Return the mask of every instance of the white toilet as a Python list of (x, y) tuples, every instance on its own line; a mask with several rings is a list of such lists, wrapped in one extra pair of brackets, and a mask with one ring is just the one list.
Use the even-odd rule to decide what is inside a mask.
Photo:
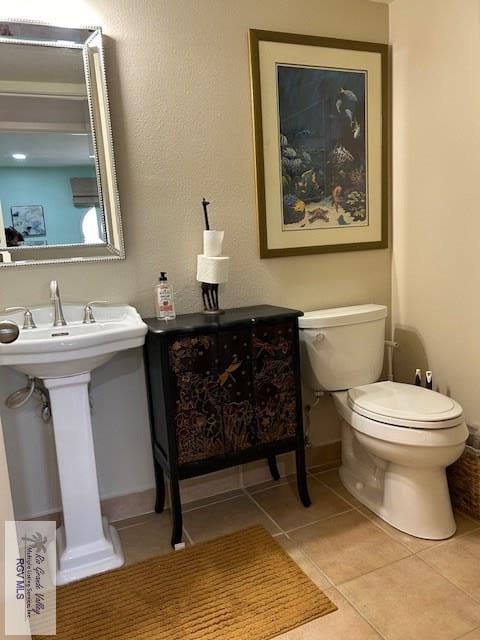
[(462, 454), (468, 434), (461, 406), (449, 397), (417, 386), (392, 382), (377, 382), (383, 367), (386, 306), (369, 304), (307, 312), (299, 320), (303, 382), (313, 390), (331, 392), (342, 421), (342, 463), (340, 475), (343, 484), (352, 495), (385, 521), (400, 530), (420, 538), (441, 539), (450, 537), (456, 530), (447, 483), (445, 469)]

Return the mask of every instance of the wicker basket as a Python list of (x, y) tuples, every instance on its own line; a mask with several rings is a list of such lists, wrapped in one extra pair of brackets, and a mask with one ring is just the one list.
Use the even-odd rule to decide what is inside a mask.
[(451, 498), (455, 508), (464, 513), (476, 519), (480, 520), (480, 433), (470, 433), (463, 455), (456, 462), (447, 469), (447, 473)]

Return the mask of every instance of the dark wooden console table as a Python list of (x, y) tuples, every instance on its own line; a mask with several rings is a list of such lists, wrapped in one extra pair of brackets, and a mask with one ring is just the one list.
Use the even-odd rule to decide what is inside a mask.
[(306, 479), (299, 354), (298, 319), (302, 312), (285, 308), (263, 305), (228, 310), (220, 315), (210, 316), (200, 313), (181, 315), (170, 321), (145, 319), (149, 328), (145, 345), (145, 358), (156, 484), (156, 512), (163, 511), (165, 499), (164, 472), (169, 477), (173, 518), (172, 546), (182, 539), (182, 514), (178, 481), (266, 457), (273, 479), (279, 478), (275, 455), (295, 450), (296, 456), (298, 491), (303, 504), (308, 507), (310, 503)]

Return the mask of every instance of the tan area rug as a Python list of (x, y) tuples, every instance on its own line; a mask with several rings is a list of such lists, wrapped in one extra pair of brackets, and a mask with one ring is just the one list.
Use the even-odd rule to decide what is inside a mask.
[[(57, 590), (57, 639), (62, 640), (266, 640), (333, 611), (337, 608), (300, 569), (279, 544), (261, 527), (253, 527), (201, 544), (62, 587)], [(52, 636), (33, 636), (47, 640)]]

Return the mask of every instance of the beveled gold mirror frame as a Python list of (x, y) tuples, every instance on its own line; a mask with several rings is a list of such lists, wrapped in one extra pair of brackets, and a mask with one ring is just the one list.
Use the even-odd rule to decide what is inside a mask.
[(105, 66), (103, 39), (101, 27), (92, 26), (64, 27), (53, 23), (5, 18), (0, 20), (0, 25), (12, 25), (27, 26), (70, 32), (85, 32), (86, 37), (83, 43), (65, 40), (36, 39), (0, 36), (0, 56), (2, 44), (14, 44), (20, 46), (31, 46), (81, 49), (85, 71), (88, 105), (92, 130), (93, 147), (100, 206), (105, 227), (106, 242), (99, 244), (75, 244), (51, 245), (36, 247), (11, 247), (0, 249), (0, 253), (9, 252), (12, 258), (11, 262), (0, 262), (0, 267), (17, 267), (44, 264), (98, 262), (125, 259), (125, 250), (113, 142)]

